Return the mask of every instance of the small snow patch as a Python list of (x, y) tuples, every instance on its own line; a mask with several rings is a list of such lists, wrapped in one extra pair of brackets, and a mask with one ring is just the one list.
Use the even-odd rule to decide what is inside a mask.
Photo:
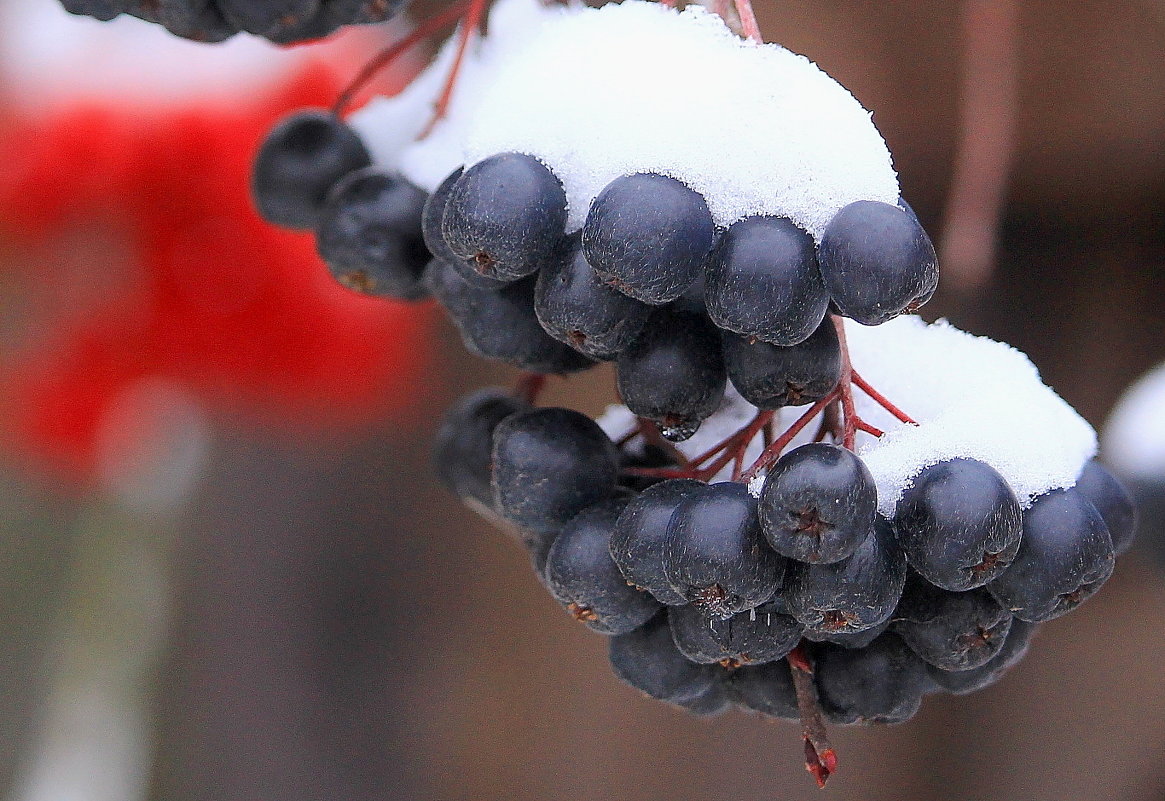
[(774, 44), (761, 45), (739, 39), (717, 17), (696, 5), (679, 12), (656, 3), (630, 0), (593, 9), (579, 5), (542, 7), (536, 0), (501, 0), (490, 15), (489, 36), (475, 42), (463, 65), (448, 116), (426, 140), (402, 148), (402, 131), (418, 133), (429, 115), (424, 107), (420, 124), (399, 122), (436, 98), (453, 57), (451, 43), (412, 90), (353, 117), (381, 164), (397, 169), (429, 192), (450, 172), (500, 152), (515, 151), (537, 156), (565, 183), (569, 204), (568, 230), (580, 228), (592, 200), (613, 178), (650, 170), (675, 177), (705, 196), (716, 222), (722, 226), (754, 213), (788, 216), (818, 238), (837, 210), (858, 199), (895, 203), (900, 192), (888, 149), (862, 105), (844, 88), (807, 59)]

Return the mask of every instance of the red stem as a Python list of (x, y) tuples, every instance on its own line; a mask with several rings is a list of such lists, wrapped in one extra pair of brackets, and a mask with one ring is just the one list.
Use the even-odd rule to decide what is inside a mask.
[(546, 374), (530, 372), (525, 372), (518, 378), (513, 391), (513, 395), (531, 405), (535, 404), (545, 386), (547, 378)]
[(857, 416), (852, 391), (852, 378), (853, 372), (846, 335), (844, 319), (838, 315), (833, 315), (832, 320), (838, 335), (841, 364), (840, 376), (838, 386), (839, 396), (841, 403), (843, 418), (843, 430), (842, 443), (845, 448), (853, 450), (855, 445), (855, 438), (857, 427)]
[(918, 425), (916, 421), (901, 410), (863, 379), (851, 366), (851, 380), (856, 385), (868, 396), (901, 422), (909, 424)]
[(745, 37), (757, 43), (763, 43), (763, 39), (752, 7), (751, 0), (734, 0), (736, 10), (741, 22), (742, 31)]
[(813, 677), (813, 666), (802, 641), (787, 657), (796, 693), (805, 746), (806, 768), (814, 777), (819, 787), (824, 788), (831, 774), (837, 771), (838, 763), (836, 752), (828, 738)]
[(465, 12), (459, 32), (458, 46), (454, 60), (440, 95), (435, 103), (433, 116), (419, 137), (423, 139), (430, 134), (435, 126), (446, 114), (467, 49), (471, 35), (478, 30), (483, 19), (488, 0), (469, 0), (468, 10)]
[(360, 90), (374, 75), (426, 38), (453, 24), (464, 15), (470, 0), (461, 0), (443, 11), (422, 22), (405, 36), (382, 51), (364, 66), (340, 94), (333, 106), (333, 112), (337, 117), (342, 115)]
[(761, 470), (765, 468), (778, 457), (780, 453), (808, 422), (838, 397), (839, 388), (835, 389), (815, 403), (805, 412), (779, 437), (766, 448), (750, 468), (742, 473), (740, 480), (748, 482)]

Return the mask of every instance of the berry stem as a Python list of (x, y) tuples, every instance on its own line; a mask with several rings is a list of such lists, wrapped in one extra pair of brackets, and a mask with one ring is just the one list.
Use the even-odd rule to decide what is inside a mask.
[(742, 31), (745, 37), (757, 43), (763, 43), (763, 39), (752, 7), (751, 0), (734, 0), (736, 12), (740, 19), (741, 23)]
[(787, 657), (796, 694), (805, 748), (806, 770), (813, 775), (819, 788), (824, 788), (830, 776), (837, 770), (838, 762), (836, 753), (829, 739), (823, 719), (816, 688), (813, 679), (813, 667), (802, 641)]
[(742, 473), (740, 480), (748, 482), (762, 470), (778, 458), (781, 452), (804, 427), (819, 413), (837, 398), (839, 389), (835, 389), (815, 403), (795, 421), (781, 436), (776, 439), (765, 449), (752, 466)]
[(524, 372), (516, 382), (513, 392), (515, 397), (531, 405), (536, 404), (538, 398), (546, 384), (547, 375), (542, 373)]
[(856, 385), (868, 396), (901, 422), (909, 424), (918, 425), (916, 421), (900, 409), (874, 388), (853, 369), (851, 364), (850, 374), (852, 382)]
[(470, 38), (480, 27), (488, 0), (469, 0), (468, 8), (464, 13), (459, 31), (457, 50), (451, 67), (440, 95), (435, 103), (433, 115), (418, 138), (422, 139), (429, 135), (435, 126), (446, 114), (468, 46)]
[(684, 454), (670, 442), (663, 437), (656, 423), (640, 416), (637, 420), (638, 430), (646, 442), (662, 450), (683, 469), (691, 466)]
[(832, 315), (831, 318), (837, 332), (839, 343), (841, 366), (838, 389), (843, 419), (842, 438), (842, 445), (849, 450), (854, 450), (857, 426), (857, 418), (852, 389), (852, 382), (853, 370), (846, 336), (844, 319), (838, 315)]
[(374, 75), (426, 38), (453, 24), (464, 15), (469, 5), (469, 0), (461, 0), (439, 13), (423, 21), (404, 37), (386, 48), (370, 60), (348, 84), (333, 104), (332, 111), (338, 117), (342, 116), (357, 94)]
[(747, 436), (750, 440), (758, 429), (767, 427), (771, 434), (771, 425), (775, 412), (770, 410), (761, 410), (751, 422), (710, 449), (691, 460), (689, 464), (694, 467), (699, 466), (717, 454), (738, 443), (742, 436)]

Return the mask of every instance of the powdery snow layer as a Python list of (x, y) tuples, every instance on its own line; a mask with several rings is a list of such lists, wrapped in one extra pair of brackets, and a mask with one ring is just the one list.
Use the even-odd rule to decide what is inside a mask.
[(1145, 374), (1127, 389), (1109, 416), (1103, 435), (1103, 450), (1106, 462), (1124, 477), (1158, 480), (1165, 478), (1165, 363)]
[[(877, 482), (880, 512), (891, 516), (902, 492), (923, 467), (948, 459), (965, 456), (987, 462), (1004, 476), (1026, 509), (1034, 497), (1055, 488), (1073, 486), (1084, 464), (1096, 453), (1096, 437), (1092, 427), (1039, 378), (1038, 371), (1025, 355), (1006, 344), (968, 334), (944, 322), (928, 325), (918, 317), (904, 316), (873, 328), (847, 321), (846, 330), (855, 371), (917, 421), (917, 426), (901, 423), (855, 387), (857, 414), (886, 434), (881, 439), (859, 432), (856, 449)], [(689, 457), (705, 450), (745, 425), (758, 411), (730, 390), (722, 407), (691, 440), (678, 445)], [(633, 418), (623, 407), (611, 407), (599, 423), (615, 437), (627, 432)], [(808, 407), (781, 409), (776, 426), (781, 431), (799, 417)], [(811, 440), (818, 426), (815, 419), (793, 442), (792, 447)], [(761, 449), (754, 443), (745, 461), (750, 465)], [(727, 480), (731, 471), (726, 468), (715, 480)], [(757, 494), (762, 483), (758, 480), (751, 487)]]
[(356, 123), (379, 158), (430, 192), (453, 169), (504, 151), (524, 152), (541, 158), (565, 184), (570, 206), (569, 229), (580, 228), (593, 198), (614, 178), (635, 172), (654, 171), (677, 177), (704, 195), (718, 224), (725, 225), (753, 213), (788, 216), (818, 238), (836, 211), (858, 199), (895, 202), (900, 192), (888, 149), (866, 111), (848, 91), (803, 57), (772, 44), (760, 45), (739, 39), (718, 17), (695, 5), (679, 13), (658, 3), (630, 0), (593, 9), (577, 5), (544, 7), (536, 0), (501, 0), (490, 15), (489, 35), (473, 47), (459, 77), (459, 88), (447, 118), (427, 141), (401, 149), (399, 119), (437, 96), (451, 57), (448, 47), (412, 94), (384, 101), (357, 116)]

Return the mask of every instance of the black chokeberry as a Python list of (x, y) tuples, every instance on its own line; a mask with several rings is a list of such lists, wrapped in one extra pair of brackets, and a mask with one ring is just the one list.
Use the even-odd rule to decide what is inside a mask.
[(651, 307), (613, 289), (599, 278), (584, 257), (579, 238), (572, 235), (563, 248), (560, 255), (548, 261), (538, 273), (534, 304), (538, 319), (547, 333), (593, 359), (610, 360), (630, 345), (640, 333), (652, 312)]
[(565, 374), (589, 368), (595, 364), (592, 360), (546, 334), (537, 319), (533, 305), (536, 278), (530, 277), (493, 289), (473, 286), (466, 282), (450, 263), (434, 259), (426, 270), (424, 278), (426, 287), (445, 309), (456, 326), (468, 351), (486, 358), (504, 362), (531, 372)]
[(655, 310), (636, 339), (619, 354), (616, 361), (618, 390), (623, 402), (633, 413), (656, 423), (664, 437), (673, 441), (682, 441), (693, 435), (705, 419), (717, 409), (723, 398), (726, 387), (726, 377), (719, 334), (711, 323), (701, 315), (668, 307)]
[(493, 434), (498, 423), (513, 414), (530, 409), (530, 405), (502, 388), (490, 387), (472, 393), (459, 400), (444, 416), (435, 437), (433, 459), (437, 475), (443, 484), (461, 499), (477, 509), (492, 509), (494, 501), (491, 483)]
[(752, 216), (733, 223), (720, 239), (706, 270), (705, 297), (708, 313), (713, 322), (722, 329), (779, 346), (792, 346), (804, 341), (817, 329), (825, 315), (829, 297), (819, 275), (812, 237), (786, 217)]
[(719, 663), (728, 667), (766, 663), (782, 659), (800, 642), (803, 626), (788, 614), (783, 601), (779, 598), (749, 610), (737, 613), (726, 619), (709, 615), (696, 604), (669, 608), (668, 613), (673, 639), (676, 645), (687, 658), (697, 663), (708, 664)]
[(709, 615), (725, 618), (768, 602), (781, 587), (786, 568), (785, 559), (768, 548), (764, 541), (756, 511), (756, 501), (742, 483), (722, 481), (681, 501), (669, 526), (664, 563), (666, 577), (674, 590)]
[(628, 585), (610, 555), (610, 541), (615, 522), (630, 498), (630, 493), (621, 490), (620, 494), (586, 508), (565, 524), (550, 548), (545, 568), (547, 583), (553, 595), (575, 618), (594, 630), (606, 634), (622, 634), (641, 626), (661, 609), (660, 604), (648, 593)]
[(947, 671), (960, 671), (980, 667), (994, 657), (1003, 647), (1013, 621), (1011, 614), (1000, 606), (986, 589), (980, 588), (964, 592), (952, 592), (938, 588), (918, 576), (911, 576), (894, 616), (893, 629), (925, 662)]
[(312, 229), (316, 226), (330, 190), (346, 174), (370, 165), (370, 156), (356, 132), (336, 115), (324, 109), (309, 109), (296, 112), (281, 120), (266, 137), (255, 159), (251, 182), (252, 196), (261, 215), (269, 222), (289, 228)]
[(662, 304), (678, 299), (699, 277), (714, 242), (715, 227), (704, 197), (676, 179), (653, 173), (637, 173), (615, 179), (602, 190), (592, 203), (582, 229), (582, 244), (585, 258), (604, 279), (621, 292), (649, 304)]
[(856, 201), (842, 208), (828, 224), (818, 246), (818, 263), (823, 281), (840, 313), (866, 325), (877, 325), (903, 312), (918, 307), (933, 293), (938, 281), (938, 267), (933, 244), (915, 217), (898, 206), (874, 201)]
[(836, 562), (849, 556), (867, 536), (873, 526), (877, 508), (877, 492), (873, 477), (859, 457), (850, 450), (839, 446), (812, 442), (782, 455), (767, 475), (760, 495), (759, 516), (767, 541), (778, 553), (801, 562), (816, 563)]
[(664, 553), (670, 524), (681, 502), (696, 493), (706, 490), (708, 485), (693, 479), (674, 479), (661, 482), (647, 488), (630, 501), (619, 517), (611, 538), (611, 556), (628, 583), (648, 591), (660, 601), (671, 606), (687, 604), (687, 598), (672, 587), (665, 574)]
[(576, 411), (554, 407), (545, 407), (510, 415), (495, 428), (492, 454), (494, 505), (503, 516), (521, 527), (538, 531), (557, 530), (584, 509), (612, 496), (616, 491), (618, 455), (614, 446), (594, 421)]
[(1017, 554), (1022, 534), (1021, 512), (1018, 500), (1003, 477), (986, 463), (966, 458), (957, 458), (928, 466), (917, 476), (898, 502), (894, 520), (897, 538), (912, 567), (933, 584), (952, 591), (966, 591), (983, 585), (1003, 574)]
[(822, 708), (829, 720), (839, 724), (868, 723), (899, 723), (910, 719), (920, 707), (922, 696), (931, 686), (924, 662), (895, 634), (888, 632), (877, 638), (866, 648), (850, 649), (828, 644), (818, 647), (815, 660), (815, 678)]
[(792, 615), (812, 631), (827, 634), (847, 634), (860, 632), (880, 624), (891, 616), (902, 594), (907, 571), (905, 558), (894, 540), (889, 524), (884, 518), (878, 517), (866, 536), (851, 555), (840, 561), (826, 564), (809, 564), (791, 561), (784, 596)]
[(728, 378), (744, 399), (758, 408), (770, 409), (811, 404), (826, 396), (837, 386), (841, 370), (840, 348), (836, 329), (831, 318), (826, 317), (811, 336), (797, 345), (783, 347), (728, 332), (722, 332), (723, 356)]
[(564, 234), (567, 212), (566, 196), (561, 181), (541, 162), (532, 156), (519, 153), (502, 153), (490, 157), (466, 169), (452, 186), (447, 197), (442, 218), (441, 231), (450, 251), (473, 271), (484, 277), (508, 281), (533, 274), (555, 255)]
[(1084, 495), (1074, 489), (1058, 489), (1041, 496), (1023, 514), (1023, 534), (1018, 553), (1004, 574), (986, 586), (1003, 607), (1022, 620), (1037, 622), (1049, 620), (1069, 612), (1093, 594), (1112, 573), (1114, 562), (1112, 542), (1102, 517)]
[(339, 282), (350, 289), (364, 294), (414, 300), (427, 294), (421, 277), (431, 257), (422, 237), (421, 214), (427, 196), (423, 191), (402, 178), (375, 167), (368, 167), (348, 174), (333, 187), (321, 212), (317, 229), (317, 250)]

